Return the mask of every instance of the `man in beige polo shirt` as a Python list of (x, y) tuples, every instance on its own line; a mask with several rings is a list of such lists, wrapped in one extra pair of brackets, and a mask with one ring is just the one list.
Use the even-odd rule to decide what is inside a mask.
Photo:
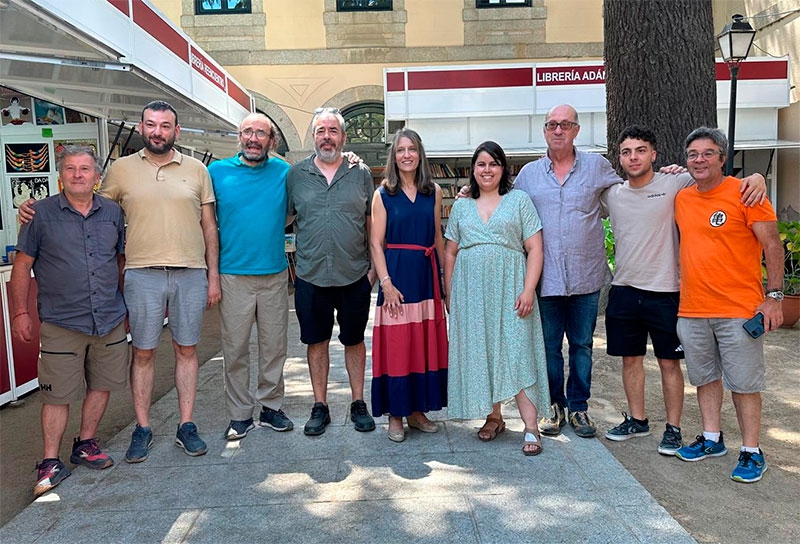
[[(202, 163), (175, 150), (174, 143), (180, 132), (176, 110), (164, 101), (153, 101), (145, 106), (138, 129), (146, 146), (140, 152), (117, 160), (110, 168), (99, 193), (118, 202), (124, 210), (127, 222), (125, 275), (123, 293), (128, 311), (133, 347), (131, 370), (131, 387), (137, 424), (125, 459), (131, 464), (146, 460), (153, 441), (149, 415), (155, 372), (155, 357), (167, 308), (176, 360), (175, 376), (180, 418), (175, 443), (192, 456), (203, 455), (208, 450), (192, 421), (198, 375), (197, 347), (205, 308), (216, 304), (221, 298), (218, 267), (218, 236), (215, 215), (215, 198), (208, 172)], [(19, 209), (22, 220), (30, 216), (26, 204)]]
[(128, 309), (133, 347), (131, 386), (137, 422), (125, 460), (131, 463), (144, 461), (152, 444), (152, 433), (149, 426), (149, 413), (154, 379), (155, 349), (159, 343), (165, 312), (169, 308), (169, 320), (176, 360), (175, 375), (180, 417), (175, 443), (192, 456), (203, 455), (208, 450), (192, 421), (198, 375), (196, 345), (199, 341), (204, 309), (217, 303), (221, 297), (218, 268), (218, 238), (215, 214), (215, 199), (209, 175), (202, 163), (175, 150), (173, 145), (180, 132), (176, 111), (167, 102), (153, 101), (145, 107), (139, 127), (145, 146), (139, 153), (117, 160), (110, 168), (102, 186), (102, 194), (121, 203), (128, 221), (124, 294)]

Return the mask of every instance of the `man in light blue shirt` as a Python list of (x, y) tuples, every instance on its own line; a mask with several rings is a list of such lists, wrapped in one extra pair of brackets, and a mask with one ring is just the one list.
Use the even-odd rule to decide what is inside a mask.
[[(208, 168), (217, 200), (217, 214), (220, 237), (220, 280), (222, 292), (220, 307), (223, 359), (227, 410), (231, 420), (224, 436), (229, 440), (241, 440), (253, 426), (253, 408), (260, 407), (259, 424), (281, 432), (293, 429), (293, 423), (281, 409), (285, 390), (283, 372), (287, 351), (288, 305), (288, 284), (284, 229), (287, 221), (286, 175), (290, 167), (284, 160), (267, 155), (275, 143), (275, 132), (268, 117), (262, 114), (250, 114), (241, 123), (239, 129), (240, 152), (235, 156), (212, 163)], [(250, 390), (250, 364), (249, 341), (253, 322), (257, 326), (258, 349), (258, 381), (255, 397)]]
[[(532, 198), (543, 224), (544, 263), (540, 286), (539, 302), (542, 319), (553, 417), (540, 419), (540, 431), (546, 435), (558, 435), (566, 421), (565, 407), (569, 409), (569, 421), (578, 436), (588, 438), (596, 436), (596, 426), (587, 412), (591, 386), (592, 344), (598, 309), (599, 291), (611, 278), (604, 247), (604, 233), (601, 220), (600, 194), (609, 187), (622, 181), (609, 163), (602, 155), (580, 152), (573, 146), (580, 129), (578, 114), (572, 106), (560, 105), (551, 109), (545, 118), (544, 135), (549, 148), (546, 156), (525, 166), (515, 180), (515, 188), (527, 192)], [(565, 333), (569, 344), (569, 375), (565, 391), (562, 346)]]

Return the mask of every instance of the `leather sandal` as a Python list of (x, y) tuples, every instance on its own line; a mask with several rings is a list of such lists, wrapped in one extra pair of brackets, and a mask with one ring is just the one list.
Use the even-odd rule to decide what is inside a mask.
[[(493, 440), (501, 433), (505, 430), (506, 426), (505, 422), (500, 418), (488, 416), (483, 426), (478, 430), (478, 437), (481, 441), (488, 442)], [(481, 436), (483, 432), (488, 436)]]
[[(538, 429), (530, 429), (526, 428), (524, 431), (524, 441), (522, 451), (525, 456), (535, 456), (540, 454), (543, 450), (540, 433), (539, 433)], [(530, 440), (535, 437), (537, 440)]]

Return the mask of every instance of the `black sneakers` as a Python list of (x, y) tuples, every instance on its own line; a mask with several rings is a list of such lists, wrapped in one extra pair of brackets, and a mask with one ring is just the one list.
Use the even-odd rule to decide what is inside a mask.
[(310, 436), (315, 436), (323, 434), (327, 425), (331, 422), (329, 409), (328, 406), (320, 402), (316, 402), (313, 406), (310, 419), (307, 422), (304, 427), (304, 434)]
[(374, 420), (369, 414), (366, 404), (363, 400), (356, 400), (351, 403), (350, 408), (350, 416), (356, 430), (360, 432), (367, 432), (372, 431), (376, 428)]
[(613, 441), (622, 441), (639, 436), (641, 437), (650, 435), (650, 427), (647, 419), (644, 420), (644, 423), (639, 423), (625, 412), (622, 413), (624, 418), (623, 422), (604, 433), (606, 438)]
[(682, 437), (680, 428), (671, 425), (667, 423), (662, 439), (658, 447), (658, 452), (663, 455), (674, 456), (683, 445)]

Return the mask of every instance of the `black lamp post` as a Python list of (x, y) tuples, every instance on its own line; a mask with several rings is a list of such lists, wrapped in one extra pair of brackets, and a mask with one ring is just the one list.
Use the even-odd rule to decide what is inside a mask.
[(726, 166), (726, 175), (732, 175), (733, 171), (736, 107), (736, 102), (739, 65), (748, 55), (756, 32), (750, 24), (746, 22), (741, 14), (733, 14), (733, 22), (725, 26), (718, 37), (718, 41), (722, 56), (728, 67), (731, 75), (729, 112), (728, 137), (729, 143)]

